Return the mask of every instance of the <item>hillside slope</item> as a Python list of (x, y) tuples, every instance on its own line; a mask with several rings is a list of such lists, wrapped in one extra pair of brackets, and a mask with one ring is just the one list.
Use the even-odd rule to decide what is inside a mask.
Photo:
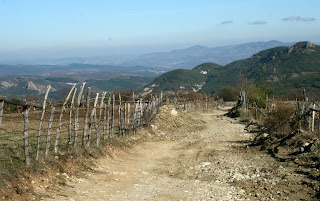
[(222, 66), (212, 63), (204, 63), (190, 70), (188, 69), (179, 69), (173, 70), (163, 74), (157, 78), (151, 83), (144, 88), (144, 94), (153, 93), (158, 93), (162, 91), (168, 91), (172, 92), (181, 91), (185, 92), (186, 91), (199, 91), (207, 83), (208, 77), (212, 75), (217, 73)]
[[(223, 86), (227, 85), (236, 86), (239, 75), (255, 82), (266, 84), (270, 87), (276, 89), (274, 94), (279, 94), (296, 93), (304, 88), (320, 95), (319, 89), (320, 87), (320, 47), (309, 42), (300, 42), (290, 47), (278, 47), (265, 50), (258, 53), (247, 59), (239, 60), (225, 66), (221, 66), (212, 63), (208, 63), (200, 65), (191, 70), (170, 71), (160, 76), (147, 86), (148, 91), (158, 92), (159, 90), (177, 92), (183, 92), (192, 90), (202, 92), (211, 93), (215, 93)], [(200, 69), (205, 66), (209, 71), (204, 76)], [(183, 82), (180, 78), (180, 75), (184, 77)], [(184, 88), (179, 86), (194, 86)], [(201, 85), (201, 87), (195, 88), (196, 85)], [(183, 75), (178, 74), (183, 71)], [(163, 86), (170, 86), (169, 88)]]

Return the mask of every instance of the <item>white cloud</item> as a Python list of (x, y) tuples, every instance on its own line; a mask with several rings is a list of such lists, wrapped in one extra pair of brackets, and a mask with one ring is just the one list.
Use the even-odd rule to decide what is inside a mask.
[(299, 21), (306, 22), (315, 21), (316, 19), (311, 17), (307, 17), (295, 16), (291, 16), (281, 19), (284, 21)]
[(258, 20), (254, 21), (248, 24), (254, 25), (258, 25), (267, 24), (267, 22), (263, 20)]
[(229, 24), (233, 23), (233, 21), (222, 21), (221, 24)]

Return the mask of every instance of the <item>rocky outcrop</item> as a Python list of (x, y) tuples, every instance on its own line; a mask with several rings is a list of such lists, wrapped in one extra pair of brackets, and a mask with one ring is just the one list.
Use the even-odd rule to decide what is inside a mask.
[(310, 42), (306, 42), (308, 41), (304, 42), (301, 42), (297, 43), (294, 45), (288, 48), (288, 52), (287, 52), (288, 54), (297, 53), (305, 53), (312, 52), (316, 51), (312, 48), (316, 47), (316, 45)]

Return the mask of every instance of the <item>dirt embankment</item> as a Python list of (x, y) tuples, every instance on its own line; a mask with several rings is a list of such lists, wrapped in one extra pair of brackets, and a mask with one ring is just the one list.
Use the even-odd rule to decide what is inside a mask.
[(256, 135), (244, 130), (245, 126), (232, 119), (222, 116), (227, 111), (219, 110), (214, 110), (208, 113), (196, 112), (188, 114), (176, 111), (171, 107), (163, 106), (159, 114), (150, 129), (142, 129), (137, 134), (126, 139), (131, 148), (117, 148), (109, 146), (105, 150), (105, 156), (90, 162), (90, 170), (85, 168), (72, 175), (68, 172), (52, 173), (51, 177), (56, 177), (55, 186), (45, 181), (54, 179), (43, 176), (33, 180), (35, 194), (41, 196), (34, 196), (35, 199), (48, 200), (302, 200), (316, 200), (316, 190), (312, 185), (318, 185), (316, 178), (311, 178), (293, 161), (280, 161), (270, 154), (259, 150), (260, 147), (249, 146)]

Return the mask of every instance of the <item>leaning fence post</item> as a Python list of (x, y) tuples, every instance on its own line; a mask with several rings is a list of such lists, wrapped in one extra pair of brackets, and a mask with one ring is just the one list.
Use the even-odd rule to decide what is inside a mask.
[(95, 129), (96, 137), (96, 143), (98, 147), (99, 145), (100, 139), (99, 126), (97, 120), (97, 115), (96, 108), (99, 96), (99, 93), (97, 93), (96, 96), (93, 109), (92, 112), (92, 114), (94, 118)]
[(23, 114), (24, 118), (24, 132), (23, 136), (24, 142), (24, 147), (25, 159), (27, 166), (30, 166), (29, 149), (28, 134), (29, 122), (28, 118), (29, 114), (29, 110), (28, 108), (24, 108)]
[(34, 159), (38, 160), (39, 154), (40, 144), (40, 140), (41, 132), (42, 124), (45, 112), (47, 98), (51, 87), (49, 84), (47, 87), (47, 89), (44, 99), (43, 104), (42, 111), (39, 123), (38, 134), (37, 139), (37, 143), (36, 158)]
[(82, 86), (81, 87), (80, 91), (78, 95), (77, 107), (76, 109), (74, 123), (74, 135), (73, 146), (77, 145), (76, 144), (77, 138), (77, 133), (79, 128), (78, 117), (79, 113), (79, 109), (81, 102), (82, 95), (86, 82), (83, 82)]
[(3, 113), (4, 101), (1, 101), (0, 104), (0, 127), (1, 129), (1, 125)]
[(47, 156), (49, 152), (50, 144), (50, 132), (52, 125), (53, 119), (55, 108), (56, 107), (52, 107), (51, 110), (50, 118), (49, 120), (47, 132), (46, 143), (45, 156)]
[(66, 100), (65, 101), (62, 106), (60, 114), (58, 127), (57, 129), (57, 133), (55, 141), (55, 153), (59, 152), (58, 151), (58, 143), (59, 137), (61, 133), (62, 122), (63, 114), (65, 110), (65, 106), (67, 103), (70, 97), (72, 92), (74, 89), (76, 85), (75, 83), (67, 96)]
[(72, 144), (71, 143), (72, 133), (71, 134), (72, 122), (72, 111), (74, 104), (74, 100), (77, 89), (76, 87), (74, 90), (74, 91), (71, 102), (69, 113), (69, 117), (68, 132), (68, 145)]
[[(86, 146), (89, 146), (91, 137), (91, 131), (92, 121), (94, 121), (96, 127), (96, 107), (99, 95), (99, 93), (97, 93), (95, 99), (92, 111), (91, 112), (90, 118), (89, 121), (88, 125), (89, 123), (88, 133)], [(96, 134), (97, 136), (97, 132), (96, 130)]]
[(103, 92), (102, 95), (100, 102), (99, 109), (99, 125), (101, 120), (102, 116), (102, 113), (104, 105), (104, 101), (106, 94), (106, 92)]
[(86, 107), (84, 119), (83, 133), (82, 140), (82, 146), (84, 146), (86, 142), (85, 143), (86, 139), (85, 141), (87, 131), (88, 121), (88, 117), (90, 102), (90, 97), (91, 87), (88, 87), (87, 92), (87, 98)]

